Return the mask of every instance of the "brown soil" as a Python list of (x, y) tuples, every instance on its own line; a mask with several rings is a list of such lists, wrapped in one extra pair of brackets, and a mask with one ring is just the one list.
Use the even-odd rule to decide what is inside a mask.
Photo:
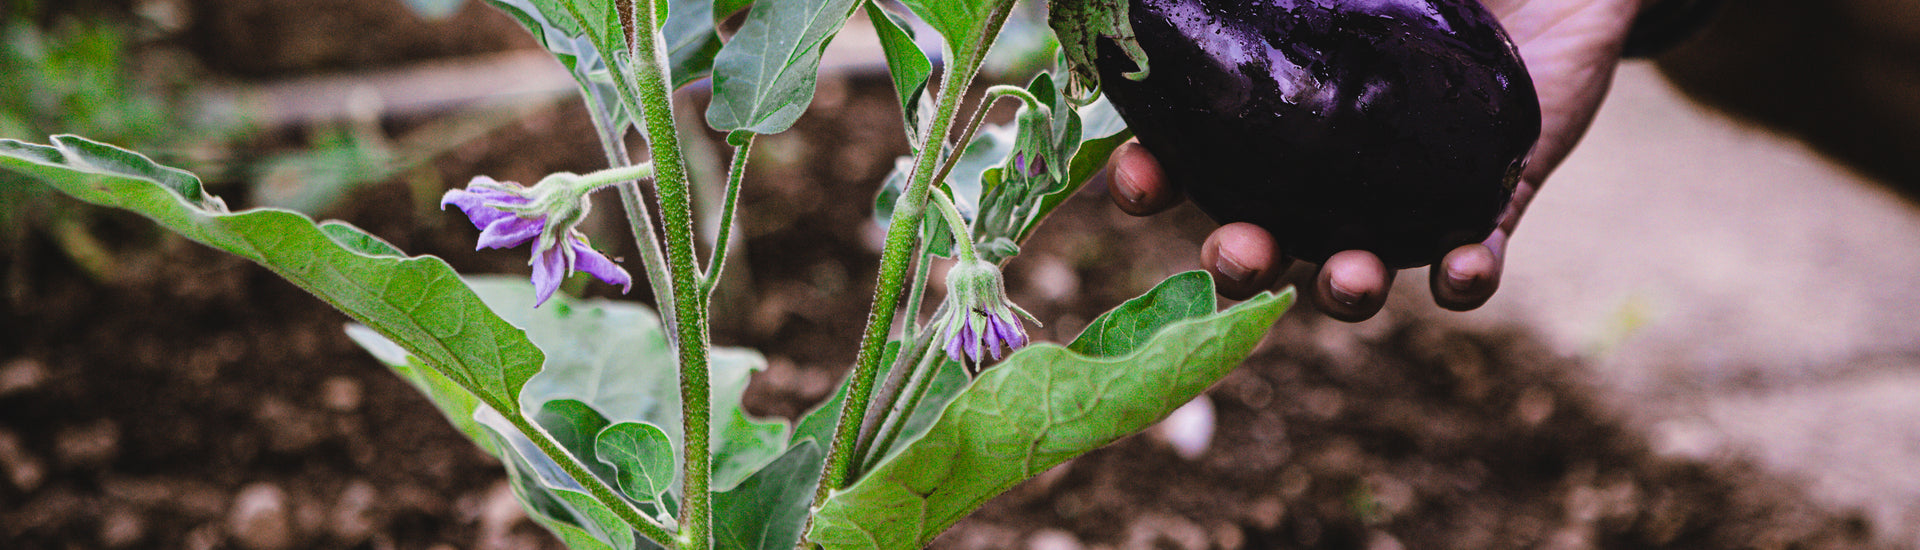
[[(137, 217), (101, 213), (89, 228), (115, 248), (116, 277), (92, 280), (39, 234), (14, 256), (0, 256), (0, 273), (19, 273), (0, 321), (0, 547), (13, 549), (160, 548), (559, 548), (557, 543), (517, 513), (500, 468), (448, 426), (428, 402), (343, 337), (344, 316), (255, 266), (176, 238), (157, 236)], [(1796, 484), (1734, 461), (1694, 464), (1655, 456), (1642, 436), (1594, 401), (1577, 362), (1548, 353), (1524, 328), (1492, 333), (1452, 328), (1442, 314), (1393, 310), (1383, 321), (1359, 326), (1330, 322), (1303, 307), (1285, 317), (1250, 361), (1211, 392), (1219, 424), (1211, 449), (1189, 462), (1149, 435), (1132, 437), (1063, 465), (997, 499), (936, 542), (935, 548), (1857, 548), (1872, 528), (1860, 518), (1813, 507)], [(876, 261), (867, 219), (874, 189), (903, 147), (885, 82), (825, 79), (820, 102), (792, 132), (762, 140), (744, 197), (746, 260), (737, 264), (752, 286), (720, 311), (718, 343), (761, 349), (771, 362), (749, 391), (750, 409), (789, 418), (823, 397), (852, 359)], [(1189, 269), (1209, 222), (1189, 208), (1143, 220), (1119, 215), (1096, 188), (1069, 202), (1008, 272), (1012, 293), (1048, 323), (1036, 337), (1065, 341), (1087, 320), (1174, 272)], [(432, 166), (449, 187), (476, 173), (529, 181), (550, 170), (588, 171), (601, 163), (582, 109), (568, 104), (445, 155)], [(524, 273), (524, 251), (471, 252), (472, 229), (397, 181), (365, 189), (329, 215), (353, 222), (413, 253), (440, 254), (464, 272)], [(247, 205), (244, 186), (227, 186), (229, 204)]]

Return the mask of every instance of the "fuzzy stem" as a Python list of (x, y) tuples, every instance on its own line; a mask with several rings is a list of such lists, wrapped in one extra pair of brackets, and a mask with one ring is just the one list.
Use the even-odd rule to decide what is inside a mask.
[(752, 143), (751, 135), (736, 146), (728, 172), (726, 188), (715, 241), (702, 282), (702, 293), (704, 299), (711, 303), (711, 296), (725, 266), (737, 209), (737, 204)]
[[(943, 351), (928, 345), (920, 350), (920, 356), (914, 363), (914, 367), (910, 370), (913, 389), (904, 404), (890, 404), (891, 412), (885, 434), (871, 447), (870, 454), (864, 459), (862, 471), (866, 471), (878, 465), (901, 434), (930, 387), (933, 379), (937, 377), (939, 367), (942, 363), (936, 359), (942, 356)], [(930, 344), (933, 339), (927, 337), (926, 342)]]
[(898, 199), (886, 237), (870, 313), (850, 377), (847, 397), (838, 421), (814, 504), (819, 507), (834, 490), (842, 488), (849, 482), (854, 460), (853, 454), (870, 401), (889, 332), (894, 323), (910, 253), (915, 247), (936, 165), (958, 112), (959, 105), (979, 68), (982, 58), (1010, 12), (1011, 0), (1002, 0), (991, 9), (981, 35), (974, 37), (987, 43), (963, 56), (955, 56), (942, 76), (933, 121), (922, 140), (908, 186)]
[(968, 223), (958, 211), (957, 207), (945, 193), (936, 191), (929, 193), (937, 210), (944, 216), (948, 230), (956, 245), (956, 260), (963, 262), (977, 261), (978, 257), (972, 242), (971, 229)]
[[(677, 317), (672, 296), (670, 276), (664, 254), (645, 198), (636, 181), (623, 181), (616, 186), (647, 276), (647, 280), (663, 323), (667, 326), (675, 326)], [(618, 167), (632, 164), (624, 142), (625, 127), (613, 128), (605, 113), (598, 108), (599, 101), (583, 89), (588, 105), (588, 110), (595, 126), (599, 130), (603, 151), (608, 160), (609, 166)], [(668, 332), (669, 342), (677, 346), (677, 335)]]
[(596, 499), (646, 538), (662, 546), (671, 547), (676, 538), (670, 530), (646, 515), (623, 497), (603, 480), (594, 475), (577, 457), (565, 450), (549, 432), (523, 415), (518, 413), (502, 415), (538, 447)]
[(675, 326), (683, 422), (683, 482), (679, 547), (686, 550), (705, 550), (711, 547), (711, 460), (709, 435), (711, 411), (708, 356), (710, 344), (706, 310), (694, 253), (692, 210), (686, 170), (673, 117), (665, 50), (650, 0), (639, 6), (621, 1), (621, 23), (626, 36), (629, 77), (618, 79), (625, 82), (630, 109), (642, 115), (656, 172), (655, 179), (666, 242), (668, 265), (673, 286), (673, 298), (679, 315)]
[[(902, 348), (889, 368), (886, 380), (879, 386), (879, 392), (874, 398), (875, 406), (869, 408), (863, 420), (854, 453), (856, 457), (865, 457), (883, 423), (883, 413), (894, 409), (900, 397), (900, 392), (907, 383), (908, 374), (906, 367), (912, 359), (906, 347), (927, 345), (919, 331), (918, 314), (921, 308), (931, 272), (931, 257), (926, 251), (926, 243), (923, 239), (916, 248), (913, 280), (910, 286), (906, 310), (909, 317), (902, 325)], [(857, 476), (865, 468), (861, 468), (852, 473)]]

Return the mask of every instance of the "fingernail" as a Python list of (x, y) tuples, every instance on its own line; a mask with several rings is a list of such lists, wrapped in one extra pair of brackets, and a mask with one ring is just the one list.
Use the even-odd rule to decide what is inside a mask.
[(1361, 295), (1345, 288), (1337, 281), (1329, 281), (1329, 288), (1331, 296), (1339, 303), (1348, 306), (1354, 306), (1359, 304), (1361, 300)]
[(1446, 281), (1449, 289), (1454, 292), (1463, 293), (1469, 291), (1473, 287), (1474, 278), (1463, 271), (1455, 268), (1448, 268), (1445, 272)]
[(1220, 251), (1215, 263), (1215, 269), (1222, 275), (1235, 282), (1244, 282), (1250, 279), (1255, 271), (1243, 264), (1224, 251)]
[(1138, 206), (1142, 204), (1145, 198), (1144, 193), (1136, 183), (1133, 177), (1125, 170), (1115, 170), (1113, 176), (1113, 183), (1121, 198), (1132, 206)]

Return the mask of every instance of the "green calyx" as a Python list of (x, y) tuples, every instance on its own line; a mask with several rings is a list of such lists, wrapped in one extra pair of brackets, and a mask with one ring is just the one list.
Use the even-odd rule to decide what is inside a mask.
[(1134, 80), (1144, 80), (1150, 72), (1147, 56), (1140, 46), (1129, 21), (1128, 0), (1051, 0), (1049, 6), (1049, 25), (1054, 31), (1066, 60), (1068, 68), (1067, 97), (1077, 105), (1085, 105), (1092, 102), (1099, 93), (1099, 75), (1095, 62), (1098, 42), (1104, 37), (1113, 41), (1136, 66), (1136, 70), (1124, 76)]

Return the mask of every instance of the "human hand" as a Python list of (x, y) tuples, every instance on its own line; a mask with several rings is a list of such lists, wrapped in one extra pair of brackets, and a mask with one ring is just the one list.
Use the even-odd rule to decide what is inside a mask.
[[(1509, 32), (1534, 82), (1541, 106), (1542, 131), (1507, 209), (1489, 238), (1454, 249), (1430, 270), (1430, 287), (1437, 306), (1463, 312), (1483, 305), (1498, 288), (1508, 239), (1544, 180), (1567, 156), (1586, 131), (1609, 88), (1627, 30), (1642, 4), (1642, 0), (1481, 0)], [(1273, 285), (1289, 264), (1266, 229), (1247, 223), (1232, 223), (1213, 231), (1201, 249), (1201, 262), (1213, 275), (1221, 295), (1241, 300)], [(1355, 323), (1372, 317), (1385, 302), (1394, 274), (1371, 252), (1349, 250), (1332, 255), (1318, 268), (1312, 300), (1330, 317)], [(1112, 200), (1124, 211), (1137, 216), (1152, 215), (1176, 205), (1183, 197), (1168, 183), (1153, 156), (1137, 143), (1128, 143), (1113, 153), (1107, 169)]]

